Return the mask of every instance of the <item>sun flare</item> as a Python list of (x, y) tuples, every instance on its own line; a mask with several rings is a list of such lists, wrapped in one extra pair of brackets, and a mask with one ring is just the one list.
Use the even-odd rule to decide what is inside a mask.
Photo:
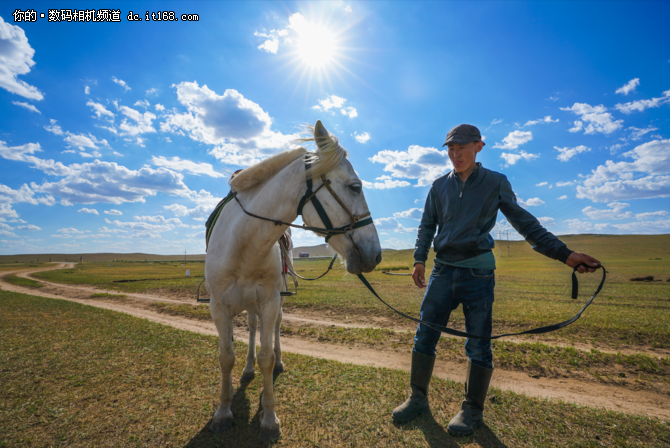
[(301, 33), (297, 48), (300, 58), (308, 65), (316, 67), (321, 67), (332, 61), (335, 51), (335, 40), (333, 34), (327, 30), (321, 29), (314, 25), (311, 25)]

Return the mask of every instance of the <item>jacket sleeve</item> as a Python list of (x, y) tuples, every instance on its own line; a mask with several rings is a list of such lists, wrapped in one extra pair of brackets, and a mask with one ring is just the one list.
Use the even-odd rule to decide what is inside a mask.
[(418, 234), (415, 246), (414, 259), (415, 260), (414, 264), (419, 263), (425, 264), (435, 233), (438, 223), (437, 207), (435, 202), (436, 198), (435, 196), (434, 187), (431, 187), (424, 208), (424, 210), (420, 225), (418, 229)]
[(500, 209), (517, 232), (522, 235), (534, 250), (550, 258), (558, 260), (564, 263), (572, 252), (567, 246), (554, 235), (546, 230), (534, 216), (519, 205), (510, 183), (505, 176), (501, 182), (500, 197)]

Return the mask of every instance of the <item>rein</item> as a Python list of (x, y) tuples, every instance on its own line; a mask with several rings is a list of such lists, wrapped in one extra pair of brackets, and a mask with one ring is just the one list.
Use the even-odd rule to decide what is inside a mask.
[[(361, 281), (376, 298), (393, 311), (406, 318), (436, 331), (443, 332), (451, 335), (469, 338), (491, 340), (509, 336), (514, 336), (526, 334), (541, 334), (551, 332), (567, 326), (575, 322), (592, 302), (601, 290), (604, 284), (606, 277), (606, 270), (601, 264), (597, 266), (603, 269), (603, 275), (600, 283), (595, 292), (580, 311), (570, 319), (559, 323), (516, 333), (510, 333), (486, 337), (479, 336), (446, 327), (442, 325), (426, 322), (408, 315), (396, 309), (381, 298), (362, 274), (358, 274), (358, 277)], [(576, 272), (580, 264), (573, 269), (572, 278), (572, 293), (571, 298), (576, 300), (578, 293), (578, 282)]]

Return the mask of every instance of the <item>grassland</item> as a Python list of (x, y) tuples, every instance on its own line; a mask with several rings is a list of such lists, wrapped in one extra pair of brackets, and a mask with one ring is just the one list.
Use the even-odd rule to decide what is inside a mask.
[(4, 272), (21, 269), (47, 267), (51, 265), (50, 263), (25, 262), (18, 263), (10, 262), (12, 263), (0, 263), (0, 276)]
[[(2, 393), (0, 397), (0, 446), (174, 446), (207, 447), (213, 446), (256, 447), (259, 424), (260, 377), (244, 388), (238, 387), (247, 347), (236, 342), (238, 357), (234, 372), (236, 394), (233, 403), (234, 420), (232, 430), (219, 436), (210, 433), (206, 426), (218, 402), (219, 380), (216, 338), (185, 332), (118, 313), (72, 303), (0, 291), (0, 349)], [(394, 406), (405, 398), (408, 373), (349, 365), (297, 355), (284, 354), (287, 371), (276, 378), (277, 413), (282, 421), (283, 435), (276, 446), (304, 447), (323, 446), (486, 447), (577, 446), (665, 447), (670, 443), (670, 427), (662, 421), (537, 399), (492, 389), (488, 398), (485, 426), (468, 438), (453, 438), (444, 431), (463, 398), (462, 384), (436, 379), (430, 384), (434, 398), (431, 412), (406, 425), (394, 425), (389, 416)]]
[[(650, 236), (610, 236), (582, 235), (561, 237), (571, 249), (587, 253), (601, 260), (608, 270), (607, 283), (595, 302), (577, 323), (559, 331), (542, 337), (543, 341), (583, 342), (614, 349), (625, 347), (670, 348), (670, 273), (670, 235)], [(496, 299), (493, 328), (496, 333), (518, 331), (563, 321), (577, 312), (598, 285), (602, 274), (580, 275), (580, 299), (570, 300), (570, 269), (560, 263), (537, 254), (524, 242), (510, 242), (510, 257), (505, 244), (502, 258), (497, 248)], [(73, 269), (37, 273), (34, 277), (70, 284), (88, 284), (121, 292), (165, 292), (192, 298), (205, 267), (200, 263), (154, 262), (88, 262), (79, 264)], [(369, 316), (382, 316), (399, 325), (407, 323), (376, 300), (355, 277), (346, 273), (343, 265), (337, 265), (333, 272), (316, 282), (301, 282), (299, 295), (287, 299), (285, 310), (327, 310), (338, 315)], [(410, 277), (384, 275), (379, 269), (366, 276), (382, 297), (395, 307), (406, 313), (417, 315), (424, 292), (414, 286)], [(399, 269), (412, 266), (412, 250), (386, 251), (380, 269)], [(301, 275), (313, 277), (326, 270), (328, 260), (307, 260), (295, 261), (296, 268)], [(464, 328), (462, 313), (457, 309), (452, 315), (450, 326)], [(631, 278), (651, 275), (660, 282), (630, 282)], [(191, 278), (184, 277), (186, 268), (191, 270)], [(427, 265), (428, 273), (432, 266), (432, 254)]]
[(13, 275), (7, 275), (2, 278), (9, 283), (19, 286), (23, 286), (33, 288), (40, 288), (44, 286), (44, 284), (34, 280), (27, 278), (20, 277)]

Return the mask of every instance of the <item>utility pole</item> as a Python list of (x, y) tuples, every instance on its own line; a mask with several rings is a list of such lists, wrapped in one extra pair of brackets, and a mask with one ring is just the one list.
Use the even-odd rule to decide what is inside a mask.
[(509, 229), (507, 232), (507, 245), (508, 253), (508, 257), (510, 256), (509, 249)]
[(185, 257), (185, 262), (187, 260), (186, 253), (187, 255), (187, 251), (186, 250), (184, 251)]
[(501, 258), (503, 256), (502, 251), (502, 243), (501, 230), (499, 230), (499, 234), (500, 250), (500, 254)]

